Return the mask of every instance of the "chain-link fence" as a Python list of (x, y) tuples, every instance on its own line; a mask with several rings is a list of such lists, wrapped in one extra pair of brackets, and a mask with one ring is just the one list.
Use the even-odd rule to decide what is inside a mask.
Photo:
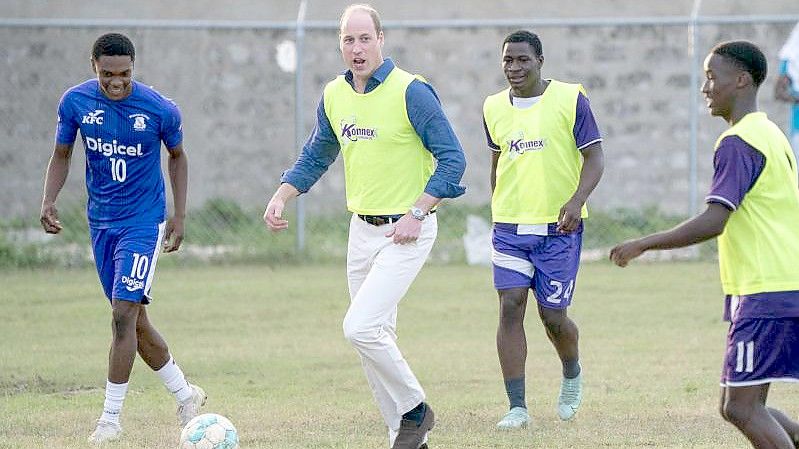
[[(45, 167), (51, 151), (58, 100), (65, 89), (92, 76), (88, 59), (91, 44), (100, 33), (117, 29), (129, 35), (137, 46), (136, 77), (174, 99), (182, 109), (186, 149), (190, 164), (187, 238), (180, 256), (168, 260), (293, 262), (339, 260), (344, 256), (349, 217), (345, 210), (342, 165), (338, 160), (299, 205), (290, 207), (291, 230), (274, 236), (264, 228), (260, 216), (283, 171), (295, 160), (300, 143), (311, 130), (322, 85), (342, 70), (335, 22), (267, 22), (45, 21), (0, 19), (0, 169), (0, 265), (85, 264), (90, 261), (83, 181), (83, 153), (77, 144), (70, 177), (57, 203), (65, 229), (58, 237), (47, 236), (39, 229), (38, 216)], [(506, 85), (499, 63), (500, 44), (507, 33), (519, 28), (533, 29), (542, 37), (545, 57), (544, 76), (584, 84), (605, 140), (606, 174), (590, 202), (592, 218), (587, 221), (584, 247), (587, 256), (599, 258), (616, 241), (675, 223), (698, 209), (712, 171), (710, 149), (725, 123), (709, 117), (699, 99), (701, 60), (715, 42), (742, 37), (758, 43), (769, 56), (771, 70), (764, 91), (774, 84), (778, 51), (799, 16), (748, 16), (655, 18), (483, 21), (387, 21), (385, 54), (407, 70), (424, 75), (434, 87), (467, 153), (466, 196), (444, 203), (439, 212), (440, 233), (431, 260), (441, 262), (463, 262), (468, 258), (463, 235), (483, 237), (479, 218), (489, 221), (489, 156), (482, 125), (482, 100)], [(760, 107), (782, 126), (788, 109), (763, 91)]]

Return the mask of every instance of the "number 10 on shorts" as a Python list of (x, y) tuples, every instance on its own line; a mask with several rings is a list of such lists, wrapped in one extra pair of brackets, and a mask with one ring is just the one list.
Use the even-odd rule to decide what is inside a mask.
[(141, 280), (145, 278), (149, 267), (149, 258), (145, 255), (141, 255), (138, 253), (133, 253), (133, 258), (134, 258), (131, 269), (130, 277)]

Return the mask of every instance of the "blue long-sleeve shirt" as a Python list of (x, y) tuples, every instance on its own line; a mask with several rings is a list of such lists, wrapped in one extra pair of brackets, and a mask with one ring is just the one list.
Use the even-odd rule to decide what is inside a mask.
[[(440, 101), (432, 87), (428, 84), (416, 79), (408, 85), (405, 96), (408, 118), (425, 148), (432, 153), (437, 162), (436, 169), (428, 181), (424, 191), (433, 197), (442, 198), (454, 198), (463, 194), (466, 188), (459, 184), (466, 166), (463, 149), (441, 107)], [(294, 166), (283, 174), (281, 181), (290, 184), (303, 193), (308, 191), (320, 178), (335, 160), (340, 151), (340, 145), (327, 116), (324, 111), (324, 94), (318, 103), (316, 124)], [(385, 80), (395, 65), (391, 59), (386, 59), (372, 75), (366, 84), (365, 93), (371, 92)], [(353, 74), (348, 70), (345, 74), (345, 79), (354, 88)]]

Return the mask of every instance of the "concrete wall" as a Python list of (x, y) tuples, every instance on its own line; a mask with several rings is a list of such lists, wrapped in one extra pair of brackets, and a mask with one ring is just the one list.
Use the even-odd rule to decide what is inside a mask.
[[(4, 218), (37, 216), (44, 169), (52, 148), (57, 103), (63, 90), (92, 76), (88, 60), (91, 44), (100, 33), (115, 29), (129, 34), (137, 47), (136, 76), (176, 100), (183, 110), (186, 148), (190, 156), (190, 207), (197, 207), (210, 198), (231, 198), (247, 208), (262, 205), (296, 155), (294, 124), (294, 75), (281, 70), (276, 61), (278, 44), (294, 38), (293, 31), (254, 29), (81, 28), (45, 27), (0, 27), (0, 213)], [(689, 36), (686, 26), (617, 26), (605, 27), (543, 27), (536, 29), (543, 41), (545, 57), (544, 76), (585, 84), (603, 134), (607, 161), (606, 176), (592, 201), (597, 208), (658, 206), (669, 212), (688, 213), (688, 188), (689, 108), (700, 108), (698, 198), (710, 184), (712, 143), (725, 126), (721, 120), (710, 118), (690, 81)], [(469, 165), (465, 179), (469, 190), (463, 201), (478, 205), (488, 201), (488, 154), (481, 124), (481, 107), (484, 97), (506, 86), (499, 64), (499, 44), (510, 29), (479, 27), (452, 29), (387, 29), (385, 55), (393, 57), (400, 67), (424, 75), (437, 90), (467, 153)], [(67, 18), (291, 21), (296, 17), (297, 2), (267, 1), (209, 2), (141, 0), (119, 9), (120, 2), (5, 1), (0, 4), (0, 18)], [(691, 2), (684, 0), (665, 2), (563, 0), (559, 2), (474, 1), (406, 2), (374, 1), (384, 20), (591, 17), (664, 17), (689, 15)], [(760, 105), (780, 126), (786, 123), (787, 107), (774, 101), (772, 91), (777, 65), (776, 53), (792, 29), (792, 24), (755, 23), (743, 25), (705, 25), (699, 30), (700, 50), (703, 54), (720, 39), (744, 38), (756, 42), (768, 54), (771, 72), (761, 92)], [(322, 85), (342, 69), (335, 30), (308, 30), (304, 60), (304, 135), (310, 131)], [(799, 14), (799, 4), (794, 0), (777, 0), (768, 2), (705, 1), (701, 12), (706, 15)], [(343, 179), (339, 160), (308, 197), (310, 211), (343, 208)], [(307, 19), (334, 21), (347, 1), (311, 2)], [(77, 151), (63, 201), (82, 200), (82, 155)]]

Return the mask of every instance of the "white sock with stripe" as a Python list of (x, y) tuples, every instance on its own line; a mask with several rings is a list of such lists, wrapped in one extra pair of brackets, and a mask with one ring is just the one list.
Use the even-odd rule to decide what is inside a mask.
[(121, 410), (128, 388), (129, 383), (118, 384), (107, 381), (104, 405), (104, 409), (100, 419), (104, 421), (111, 422), (119, 424)]
[(184, 374), (180, 368), (175, 362), (171, 355), (169, 361), (160, 369), (156, 371), (166, 387), (174, 396), (178, 402), (184, 402), (192, 396), (193, 391), (192, 389), (186, 380)]

